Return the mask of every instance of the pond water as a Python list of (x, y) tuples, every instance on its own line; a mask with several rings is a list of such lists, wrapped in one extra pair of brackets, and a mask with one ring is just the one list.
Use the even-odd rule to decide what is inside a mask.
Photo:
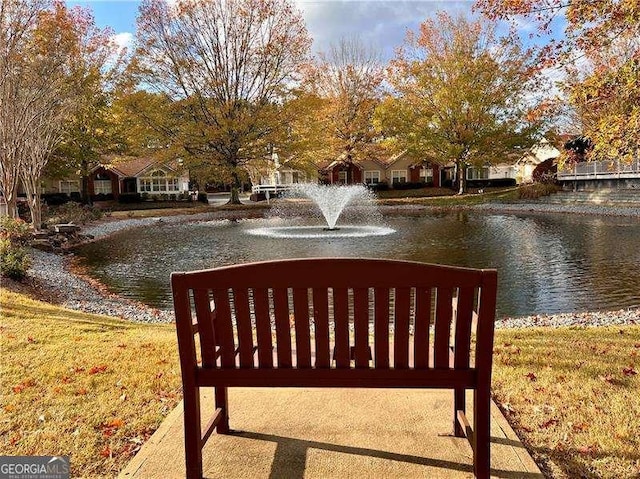
[(171, 271), (186, 271), (244, 262), (299, 257), (337, 256), (403, 259), (480, 268), (498, 268), (498, 317), (621, 308), (640, 305), (640, 223), (637, 219), (571, 215), (525, 215), (455, 212), (446, 214), (383, 218), (383, 225), (397, 230), (392, 235), (371, 237), (283, 239), (250, 235), (247, 231), (255, 228), (309, 223), (301, 220), (261, 219), (256, 220), (199, 222), (180, 224), (162, 224), (120, 232), (104, 240), (85, 246), (78, 251), (81, 261), (92, 275), (118, 294), (164, 309), (172, 307), (169, 280)]

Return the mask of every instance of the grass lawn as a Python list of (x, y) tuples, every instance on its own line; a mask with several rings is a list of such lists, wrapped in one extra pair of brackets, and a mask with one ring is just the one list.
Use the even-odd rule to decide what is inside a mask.
[(33, 300), (1, 288), (0, 350), (2, 357), (0, 368), (0, 455), (67, 455), (71, 457), (72, 477), (114, 477), (125, 465), (181, 399), (180, 379), (175, 332), (173, 325), (154, 325), (134, 324), (112, 318), (72, 311)]
[(509, 330), (498, 330), (495, 341), (493, 387), (495, 398), (512, 425), (536, 460), (552, 478), (604, 478), (619, 479), (640, 477), (640, 373), (640, 325), (622, 327)]
[[(2, 417), (0, 424), (0, 455), (71, 455), (72, 477), (114, 477), (180, 399), (180, 379), (174, 327), (170, 325), (146, 325), (72, 311), (29, 299), (25, 296), (2, 289), (0, 297), (2, 312), (0, 324), (0, 386)], [(635, 478), (640, 474), (640, 374), (640, 325), (614, 328), (525, 330), (503, 330), (496, 332), (493, 392), (518, 433), (549, 477)]]

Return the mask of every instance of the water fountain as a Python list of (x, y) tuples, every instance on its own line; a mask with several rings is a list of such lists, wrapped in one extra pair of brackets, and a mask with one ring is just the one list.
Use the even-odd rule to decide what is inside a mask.
[(246, 231), (250, 235), (284, 238), (332, 238), (381, 236), (388, 235), (396, 231), (388, 227), (366, 224), (358, 224), (336, 225), (346, 207), (353, 202), (359, 208), (368, 208), (371, 212), (375, 207), (372, 192), (363, 185), (322, 185), (310, 183), (302, 183), (292, 188), (286, 196), (289, 201), (304, 198), (311, 200), (319, 210), (326, 224), (321, 225), (287, 226), (274, 226), (251, 229)]

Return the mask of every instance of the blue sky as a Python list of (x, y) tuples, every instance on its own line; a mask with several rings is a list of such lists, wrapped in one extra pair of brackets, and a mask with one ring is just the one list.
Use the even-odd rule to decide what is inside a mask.
[[(314, 51), (321, 51), (326, 49), (328, 45), (342, 37), (360, 36), (365, 44), (371, 44), (380, 50), (384, 58), (389, 59), (393, 54), (394, 48), (402, 44), (407, 29), (415, 30), (422, 21), (439, 10), (446, 10), (452, 12), (470, 12), (473, 2), (468, 0), (430, 1), (400, 1), (378, 0), (369, 1), (307, 0), (297, 0), (296, 3), (304, 15), (308, 30), (314, 39)], [(92, 9), (97, 23), (101, 27), (110, 26), (118, 35), (121, 42), (125, 43), (131, 39), (135, 33), (135, 21), (140, 1), (128, 0), (90, 0), (86, 1), (66, 0), (69, 6), (80, 5)]]
[[(394, 55), (394, 49), (402, 44), (408, 29), (415, 30), (423, 20), (441, 10), (445, 10), (453, 14), (462, 13), (472, 14), (473, 0), (419, 1), (383, 0), (294, 0), (304, 15), (308, 30), (314, 39), (313, 51), (325, 51), (329, 45), (342, 37), (358, 36), (365, 44), (369, 44), (378, 49), (386, 61)], [(92, 9), (97, 23), (101, 27), (109, 26), (116, 32), (119, 43), (129, 46), (135, 34), (135, 23), (140, 2), (135, 0), (66, 0), (69, 6), (80, 5)], [(526, 42), (533, 29), (529, 23), (522, 21), (519, 25), (521, 34)], [(561, 35), (562, 23), (557, 21), (556, 36)]]

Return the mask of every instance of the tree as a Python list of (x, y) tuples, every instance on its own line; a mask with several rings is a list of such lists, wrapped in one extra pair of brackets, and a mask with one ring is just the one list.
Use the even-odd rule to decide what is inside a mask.
[(524, 0), (516, 2), (508, 0), (476, 0), (476, 7), (490, 18), (517, 22), (524, 19), (536, 27), (540, 37), (552, 34), (552, 24), (555, 19), (563, 16), (567, 24), (564, 28), (565, 36), (557, 41), (554, 37), (538, 51), (547, 66), (568, 70), (565, 83), (566, 100), (570, 101), (581, 121), (582, 134), (592, 142), (592, 147), (587, 153), (588, 158), (605, 160), (618, 159), (630, 161), (639, 154), (640, 122), (640, 56), (640, 3), (636, 0)]
[(79, 171), (82, 179), (81, 195), (84, 202), (90, 203), (89, 186), (89, 173), (92, 167), (99, 163), (102, 155), (110, 153), (122, 153), (127, 149), (126, 134), (127, 125), (123, 123), (117, 104), (121, 76), (126, 50), (119, 51), (113, 39), (113, 32), (110, 28), (101, 29), (96, 26), (94, 18), (90, 11), (76, 7), (69, 12), (71, 24), (66, 27), (73, 31), (75, 39), (73, 61), (69, 64), (66, 82), (74, 87), (74, 109), (68, 116), (65, 126), (65, 136), (55, 153), (57, 164), (51, 166), (64, 171)]
[(46, 0), (17, 0), (0, 4), (0, 190), (7, 204), (9, 216), (17, 217), (17, 210), (16, 206), (19, 175), (23, 154), (21, 142), (30, 128), (30, 117), (27, 110), (29, 103), (28, 91), (23, 89), (24, 70), (22, 61), (32, 32), (36, 27), (39, 12), (50, 3)]
[(302, 113), (295, 123), (301, 138), (312, 139), (302, 150), (317, 160), (332, 160), (339, 159), (345, 163), (351, 163), (355, 161), (378, 156), (381, 151), (379, 140), (381, 134), (374, 128), (373, 119), (375, 110), (380, 100), (384, 69), (376, 51), (367, 47), (357, 39), (342, 39), (337, 43), (331, 45), (328, 52), (320, 54), (316, 60), (308, 66), (305, 83), (301, 94), (296, 101), (296, 109)]
[(153, 88), (171, 102), (172, 117), (180, 117), (179, 128), (168, 130), (163, 123), (155, 125), (158, 133), (166, 134), (165, 145), (182, 148), (187, 165), (204, 161), (231, 174), (233, 181), (231, 203), (239, 203), (238, 192), (242, 170), (251, 162), (262, 161), (274, 144), (283, 139), (289, 119), (282, 112), (282, 103), (297, 79), (296, 75), (309, 50), (310, 40), (301, 15), (289, 0), (178, 0), (174, 7), (161, 0), (146, 0), (141, 4), (137, 33), (138, 48), (132, 69), (146, 88)]
[(543, 128), (545, 117), (542, 110), (544, 102), (534, 94), (539, 84), (538, 71), (530, 55), (516, 43), (511, 43), (495, 36), (495, 25), (460, 17), (454, 18), (445, 13), (439, 13), (436, 19), (429, 19), (422, 23), (418, 33), (409, 32), (404, 45), (398, 51), (389, 71), (390, 92), (377, 113), (377, 120), (381, 125), (389, 143), (400, 149), (406, 149), (416, 156), (441, 164), (455, 163), (459, 193), (465, 192), (465, 176), (468, 165), (484, 166), (501, 160), (531, 145)]

